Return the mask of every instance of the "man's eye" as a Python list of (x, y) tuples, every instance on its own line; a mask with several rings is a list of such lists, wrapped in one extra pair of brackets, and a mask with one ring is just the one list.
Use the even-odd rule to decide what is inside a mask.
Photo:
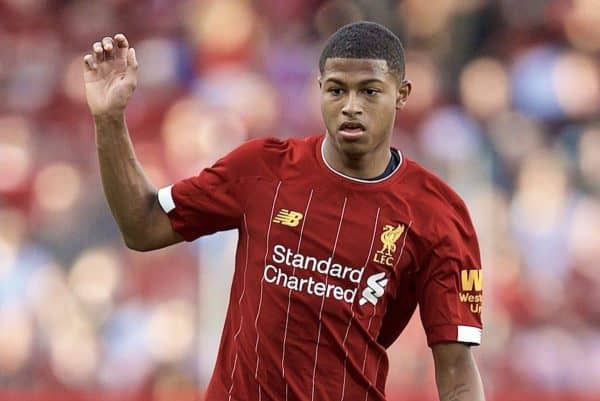
[(331, 88), (328, 90), (332, 95), (337, 96), (341, 95), (343, 92), (344, 91), (340, 88)]
[(379, 93), (380, 91), (378, 89), (368, 88), (366, 90), (365, 88), (365, 93), (369, 96), (373, 96)]

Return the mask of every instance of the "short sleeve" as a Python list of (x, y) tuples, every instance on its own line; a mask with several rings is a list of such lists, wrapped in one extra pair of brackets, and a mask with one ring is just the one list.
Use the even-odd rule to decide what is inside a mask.
[(219, 160), (212, 166), (203, 170), (196, 176), (181, 180), (173, 185), (162, 188), (158, 191), (158, 200), (161, 207), (167, 214), (174, 230), (178, 233), (187, 241), (192, 241), (201, 236), (211, 234), (215, 232), (238, 228), (242, 219), (244, 201), (240, 187), (241, 175), (248, 161), (257, 157), (255, 150), (256, 146), (246, 143)]
[(444, 228), (439, 237), (440, 239), (432, 246), (424, 265), (418, 274), (416, 282), (418, 300), (421, 318), (427, 336), (428, 346), (443, 342), (457, 342), (480, 345), (482, 335), (482, 322), (481, 318), (482, 302), (482, 274), (478, 242), (466, 208), (457, 214), (452, 213), (447, 222), (440, 224)]

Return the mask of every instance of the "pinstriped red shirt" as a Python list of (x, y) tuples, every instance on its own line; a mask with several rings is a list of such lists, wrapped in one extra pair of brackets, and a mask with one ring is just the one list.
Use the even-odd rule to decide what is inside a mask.
[(173, 228), (188, 241), (217, 231), (239, 229), (235, 269), (228, 309), (215, 369), (207, 391), (207, 400), (308, 401), (385, 400), (385, 385), (388, 369), (386, 350), (402, 331), (418, 305), (429, 345), (444, 341), (452, 341), (479, 344), (481, 337), (481, 270), (477, 239), (464, 203), (446, 184), (413, 161), (403, 158), (394, 172), (379, 181), (364, 181), (341, 175), (328, 166), (322, 155), (323, 136), (282, 140), (272, 138), (249, 141), (194, 177), (183, 180), (159, 191), (159, 202), (169, 217)]

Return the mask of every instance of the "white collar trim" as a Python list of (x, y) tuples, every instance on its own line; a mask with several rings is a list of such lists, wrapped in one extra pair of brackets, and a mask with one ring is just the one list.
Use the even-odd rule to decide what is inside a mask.
[(349, 180), (357, 182), (369, 184), (373, 184), (381, 182), (386, 180), (390, 178), (402, 167), (403, 161), (403, 157), (402, 153), (398, 150), (398, 153), (400, 157), (400, 161), (397, 167), (387, 176), (377, 180), (366, 180), (353, 177), (344, 174), (339, 172), (332, 167), (327, 161), (324, 154), (324, 144), (327, 139), (326, 135), (321, 144), (321, 153), (322, 159), (325, 165), (333, 172), (337, 175)]

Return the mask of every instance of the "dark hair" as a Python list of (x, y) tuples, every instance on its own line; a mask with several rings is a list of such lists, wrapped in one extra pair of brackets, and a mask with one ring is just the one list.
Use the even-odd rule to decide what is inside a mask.
[(331, 36), (326, 43), (319, 60), (319, 69), (322, 75), (327, 58), (355, 58), (378, 59), (385, 60), (391, 73), (393, 73), (400, 82), (404, 77), (405, 65), (404, 50), (400, 39), (391, 31), (387, 28), (374, 22), (360, 21), (343, 26)]

